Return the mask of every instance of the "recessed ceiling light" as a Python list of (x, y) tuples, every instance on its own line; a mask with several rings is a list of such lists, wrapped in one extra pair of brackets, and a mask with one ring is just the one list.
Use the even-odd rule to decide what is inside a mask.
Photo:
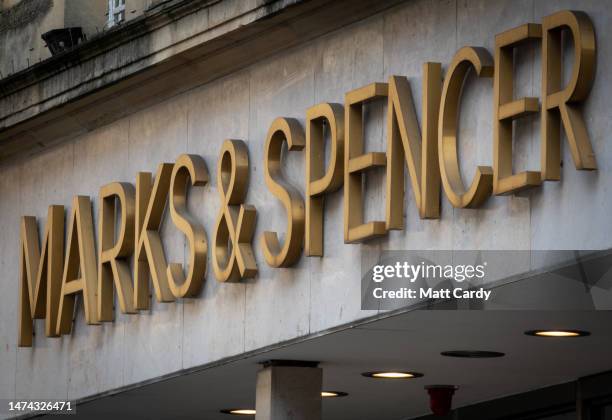
[(474, 350), (453, 350), (449, 351), (445, 351), (441, 352), (441, 356), (460, 358), (493, 358), (502, 357), (506, 355), (501, 352), (490, 351)]
[(252, 416), (256, 414), (256, 410), (252, 409), (224, 409), (226, 410), (221, 410), (221, 413), (233, 415), (235, 415)]
[(589, 336), (590, 332), (578, 330), (531, 330), (524, 333), (527, 335), (540, 337), (553, 338), (567, 338), (582, 337)]
[(362, 373), (362, 376), (379, 379), (407, 379), (418, 378), (423, 376), (423, 374), (415, 372), (397, 371), (381, 371), (379, 372), (368, 372)]
[(344, 397), (348, 396), (348, 393), (344, 392), (336, 391), (323, 391), (322, 390), (321, 395), (323, 398), (331, 398)]

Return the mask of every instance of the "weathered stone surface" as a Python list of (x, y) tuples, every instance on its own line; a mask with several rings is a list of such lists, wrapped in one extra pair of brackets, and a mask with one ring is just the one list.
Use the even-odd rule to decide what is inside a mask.
[[(22, 71), (0, 80), (0, 158), (30, 150), (36, 150), (86, 132), (197, 86), (228, 74), (273, 54), (389, 7), (401, 0), (344, 0), (340, 1), (322, 0), (224, 1), (219, 3), (208, 0), (171, 0), (152, 7), (145, 14), (91, 39), (77, 48), (51, 58)], [(64, 27), (63, 0), (53, 10), (53, 27)], [(7, 43), (7, 55), (21, 47)]]

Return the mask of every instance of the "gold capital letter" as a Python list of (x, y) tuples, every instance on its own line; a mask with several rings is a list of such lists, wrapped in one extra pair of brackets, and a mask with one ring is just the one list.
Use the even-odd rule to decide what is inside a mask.
[[(255, 228), (256, 210), (254, 206), (243, 204), (247, 193), (249, 178), (249, 165), (248, 150), (246, 144), (240, 140), (226, 140), (223, 144), (217, 168), (217, 179), (221, 205), (217, 219), (214, 236), (214, 246), (212, 258), (215, 275), (219, 282), (238, 281), (244, 278), (254, 277), (258, 271), (251, 244)], [(234, 207), (239, 206), (239, 210)]]
[[(133, 298), (133, 285), (130, 272), (128, 257), (133, 254), (134, 240), (134, 220), (135, 214), (134, 195), (134, 188), (131, 184), (115, 182), (104, 186), (100, 189), (99, 198), (100, 207), (99, 212), (99, 250), (98, 273), (98, 320), (103, 321), (114, 321), (114, 302), (113, 283), (116, 287), (121, 313), (136, 313)], [(117, 203), (120, 207), (120, 218), (121, 224), (118, 231), (117, 240), (115, 233), (118, 212)]]
[(363, 103), (377, 99), (387, 97), (388, 87), (386, 83), (373, 83), (364, 87), (348, 92), (345, 96), (345, 129), (346, 139), (345, 143), (344, 170), (345, 181), (344, 190), (344, 237), (346, 243), (353, 243), (362, 242), (368, 239), (386, 234), (385, 221), (372, 221), (364, 224), (363, 211), (363, 176), (365, 171), (374, 168), (386, 166), (386, 153), (378, 152), (364, 153), (363, 124)]
[(98, 324), (96, 292), (97, 274), (94, 231), (91, 200), (86, 196), (75, 196), (73, 200), (73, 208), (68, 231), (66, 256), (63, 275), (59, 306), (59, 311), (57, 323), (57, 334), (70, 334), (72, 327), (72, 321), (75, 303), (75, 294), (82, 293), (85, 315), (87, 324)]
[(526, 97), (517, 100), (513, 99), (514, 81), (513, 73), (515, 48), (528, 40), (541, 39), (541, 25), (533, 24), (526, 24), (496, 35), (495, 43), (494, 108), (495, 117), (494, 124), (494, 154), (493, 171), (494, 175), (493, 190), (496, 195), (513, 193), (531, 187), (541, 185), (540, 172), (536, 171), (526, 171), (513, 175), (512, 161), (513, 143), (513, 121), (539, 111), (539, 105), (538, 98)]
[(265, 231), (261, 239), (261, 246), (267, 263), (272, 267), (289, 267), (299, 260), (301, 254), (304, 235), (304, 201), (297, 189), (282, 179), (281, 155), (283, 144), (286, 140), (288, 150), (302, 150), (305, 144), (303, 131), (298, 121), (292, 118), (276, 118), (269, 128), (265, 147), (264, 168), (264, 175), (266, 184), (270, 190), (282, 203), (287, 213), (287, 231), (284, 245), (281, 247), (277, 232)]
[(469, 69), (473, 67), (478, 77), (493, 77), (493, 64), (490, 54), (483, 47), (463, 47), (455, 55), (447, 71), (444, 82), (441, 101), (439, 121), (438, 138), (439, 161), (442, 184), (446, 195), (453, 206), (459, 208), (476, 208), (490, 196), (492, 188), (493, 169), (488, 166), (478, 166), (470, 187), (467, 191), (460, 174), (457, 144), (457, 127), (461, 94), (465, 79)]
[(440, 214), (440, 180), (437, 151), (437, 122), (439, 111), (441, 88), (441, 65), (437, 63), (427, 63), (423, 65), (424, 75), (423, 81), (422, 120), (423, 132), (421, 136), (411, 91), (408, 81), (405, 77), (391, 76), (389, 80), (389, 91), (387, 123), (387, 166), (386, 229), (402, 229), (404, 225), (404, 160), (407, 165), (416, 204), (421, 218), (438, 218)]
[[(591, 21), (585, 13), (576, 11), (562, 11), (544, 18), (542, 22), (542, 95), (541, 142), (542, 180), (559, 180), (561, 156), (560, 149), (560, 123), (562, 122), (576, 169), (581, 170), (595, 170), (597, 166), (585, 123), (578, 105), (587, 98), (594, 78), (596, 54), (595, 32)], [(574, 57), (572, 74), (566, 87), (562, 89), (562, 55), (561, 30), (569, 27), (574, 41)]]
[(155, 290), (156, 297), (159, 302), (170, 302), (175, 300), (168, 283), (166, 260), (159, 231), (166, 205), (173, 167), (172, 163), (163, 163), (158, 166), (155, 182), (152, 187), (152, 173), (144, 172), (138, 173), (136, 187), (136, 226), (134, 262), (134, 307), (141, 310), (150, 308), (150, 293), (149, 274)]
[(37, 226), (36, 217), (28, 216), (23, 217), (21, 227), (20, 286), (20, 302), (18, 347), (31, 347), (33, 343), (33, 319), (45, 318), (45, 334), (49, 337), (57, 336), (56, 327), (62, 279), (62, 270), (64, 246), (64, 207), (59, 205), (49, 207), (46, 227), (42, 244), (42, 257)]
[(205, 161), (198, 155), (182, 154), (175, 162), (170, 184), (170, 212), (173, 223), (186, 237), (189, 244), (189, 270), (186, 277), (183, 271), (183, 265), (179, 263), (171, 263), (168, 267), (167, 272), (170, 288), (174, 296), (178, 298), (195, 296), (201, 289), (206, 271), (206, 263), (208, 246), (204, 227), (187, 210), (187, 184), (190, 179), (192, 186), (203, 186), (208, 182), (209, 176)]
[[(344, 157), (344, 118), (342, 105), (333, 103), (322, 103), (308, 109), (306, 113), (306, 209), (305, 236), (305, 248), (307, 256), (323, 256), (324, 194), (338, 190), (343, 185)], [(330, 140), (330, 153), (327, 169), (324, 173), (325, 154), (324, 139), (324, 129), (328, 132)]]

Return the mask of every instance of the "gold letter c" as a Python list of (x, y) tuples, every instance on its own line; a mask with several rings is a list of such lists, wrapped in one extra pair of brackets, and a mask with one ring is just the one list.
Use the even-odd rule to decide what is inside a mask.
[(463, 47), (457, 52), (450, 65), (444, 80), (439, 119), (438, 141), (440, 173), (445, 194), (453, 206), (459, 208), (476, 208), (487, 199), (492, 192), (493, 170), (488, 166), (478, 166), (470, 187), (466, 190), (460, 173), (457, 146), (457, 125), (461, 93), (465, 78), (470, 68), (473, 67), (478, 77), (492, 77), (494, 67), (490, 54), (483, 47)]

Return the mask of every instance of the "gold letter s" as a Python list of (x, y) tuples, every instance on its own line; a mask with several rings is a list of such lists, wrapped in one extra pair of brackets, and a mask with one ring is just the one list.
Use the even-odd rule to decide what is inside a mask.
[(183, 154), (177, 158), (172, 173), (170, 184), (170, 214), (173, 222), (178, 229), (185, 234), (190, 247), (189, 260), (189, 271), (186, 277), (181, 263), (170, 263), (167, 270), (169, 287), (176, 298), (188, 297), (196, 295), (202, 286), (206, 270), (206, 262), (208, 245), (204, 228), (187, 210), (187, 183), (190, 178), (192, 186), (204, 186), (208, 181), (209, 177), (207, 168), (203, 159), (196, 155)]
[(304, 202), (298, 190), (282, 179), (281, 166), (281, 154), (283, 142), (287, 142), (288, 150), (302, 150), (305, 144), (303, 131), (298, 121), (291, 118), (277, 118), (272, 124), (268, 132), (265, 150), (264, 172), (266, 184), (270, 190), (283, 204), (287, 213), (287, 230), (285, 242), (282, 249), (276, 232), (265, 231), (261, 239), (261, 246), (267, 263), (272, 267), (288, 267), (298, 261), (301, 255), (304, 235), (304, 227), (305, 219)]

